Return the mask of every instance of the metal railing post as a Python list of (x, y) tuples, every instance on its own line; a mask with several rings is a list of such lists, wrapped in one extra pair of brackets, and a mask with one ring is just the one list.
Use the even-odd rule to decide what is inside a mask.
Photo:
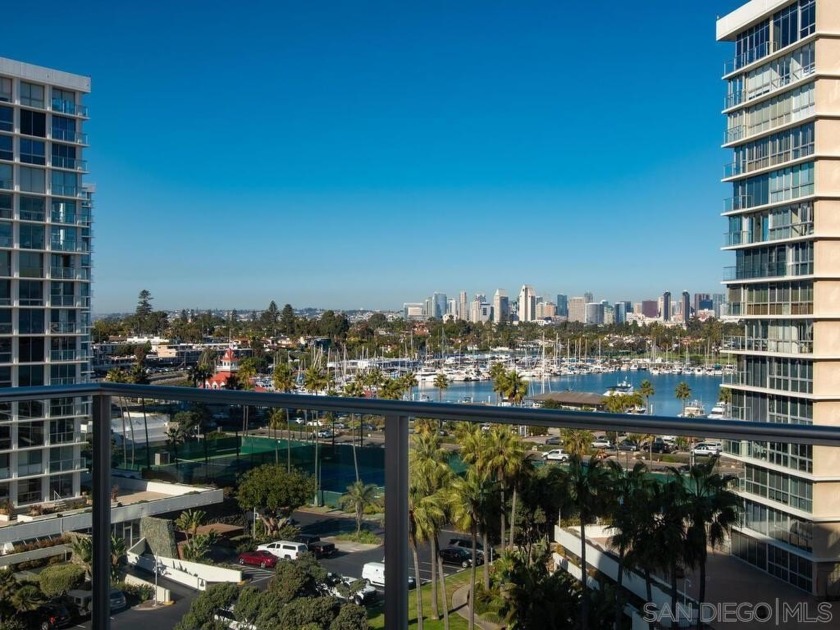
[(93, 472), (92, 571), (93, 584), (91, 625), (98, 630), (108, 630), (110, 626), (110, 546), (111, 524), (111, 427), (110, 416), (111, 398), (107, 395), (94, 394), (92, 408), (93, 430)]
[(408, 431), (409, 417), (401, 415), (387, 415), (385, 421), (385, 571), (387, 578), (385, 601), (385, 629), (390, 630), (406, 630), (408, 626), (408, 587), (409, 571), (408, 538), (409, 532), (408, 509), (408, 458), (409, 452)]

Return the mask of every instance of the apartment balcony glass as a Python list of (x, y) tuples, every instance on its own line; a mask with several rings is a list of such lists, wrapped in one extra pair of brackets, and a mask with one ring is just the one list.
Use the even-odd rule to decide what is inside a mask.
[(78, 104), (74, 101), (58, 99), (52, 99), (51, 108), (54, 112), (78, 116), (88, 118), (88, 107), (83, 105)]
[(29, 464), (18, 464), (17, 475), (19, 477), (30, 476), (43, 474), (45, 471), (43, 462), (39, 463)]
[(792, 225), (784, 225), (777, 227), (768, 228), (760, 231), (744, 230), (740, 230), (724, 233), (724, 246), (728, 247), (742, 245), (757, 244), (768, 242), (805, 237), (812, 235), (814, 231), (814, 227), (813, 220)]
[(775, 353), (798, 354), (813, 354), (813, 340), (783, 340), (741, 336), (731, 336), (726, 338), (725, 343), (725, 349), (733, 351), (762, 352)]
[(79, 132), (74, 129), (57, 129), (53, 126), (51, 138), (56, 141), (61, 141), (84, 146), (88, 146), (88, 135), (85, 133)]
[(69, 459), (64, 459), (55, 461), (51, 460), (49, 464), (49, 472), (51, 473), (66, 472), (68, 471), (83, 470), (87, 468), (84, 462), (81, 458), (73, 458)]
[(62, 157), (53, 155), (51, 163), (52, 167), (57, 168), (86, 172), (88, 171), (87, 166), (87, 161), (85, 160), (77, 159), (69, 157)]
[(754, 362), (752, 366), (732, 372), (728, 372), (723, 375), (723, 385), (729, 385), (762, 388), (786, 392), (808, 394), (813, 393), (813, 381), (811, 363), (803, 363), (799, 366), (768, 363), (760, 364)]
[(76, 350), (51, 350), (50, 357), (52, 361), (72, 361), (76, 360), (80, 358), (78, 355)]
[(767, 278), (784, 277), (794, 277), (813, 274), (813, 261), (806, 261), (804, 262), (792, 263), (780, 262), (768, 263), (746, 267), (738, 267), (732, 266), (724, 268), (723, 281), (732, 281)]
[(779, 50), (778, 45), (774, 42), (764, 41), (736, 55), (733, 59), (724, 63), (724, 75), (727, 75), (741, 68), (760, 60), (765, 57), (770, 55)]
[(724, 99), (724, 109), (728, 109), (761, 97), (778, 90), (782, 89), (791, 84), (809, 77), (815, 73), (814, 44), (810, 43), (770, 62), (728, 81), (728, 92)]
[[(739, 159), (724, 166), (724, 179), (742, 175), (813, 155), (815, 145), (813, 141), (813, 125), (808, 125), (811, 132), (811, 141), (791, 147), (778, 149), (778, 142), (774, 143), (773, 138), (741, 147), (736, 152)], [(790, 134), (784, 134), (784, 140), (790, 141)]]

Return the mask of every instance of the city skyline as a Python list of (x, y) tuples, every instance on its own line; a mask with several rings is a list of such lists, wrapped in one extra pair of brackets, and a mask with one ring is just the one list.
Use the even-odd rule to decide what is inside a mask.
[[(718, 143), (724, 128), (716, 115), (724, 90), (713, 82), (697, 81), (688, 100), (677, 90), (663, 90), (659, 75), (718, 75), (728, 53), (711, 39), (710, 19), (737, 7), (738, 0), (686, 6), (660, 0), (637, 7), (615, 2), (576, 6), (575, 22), (599, 25), (598, 50), (592, 50), (590, 33), (572, 27), (567, 8), (549, 3), (493, 7), (477, 2), (449, 5), (350, 7), (335, 3), (326, 8), (258, 3), (247, 12), (230, 11), (224, 4), (186, 2), (164, 9), (88, 4), (79, 7), (53, 2), (21, 7), (13, 13), (0, 55), (93, 76), (90, 132), (100, 139), (87, 155), (98, 191), (95, 312), (124, 311), (141, 287), (151, 290), (161, 310), (196, 303), (209, 308), (276, 301), (333, 308), (392, 308), (442, 286), (519, 287), (524, 276), (533, 286), (566, 286), (569, 294), (592, 289), (603, 295), (657, 295), (663, 286), (714, 288), (721, 279), (725, 258), (718, 250), (724, 234), (715, 220), (722, 208), (718, 179), (726, 158)], [(659, 33), (679, 30), (683, 45), (658, 58), (658, 73), (622, 73), (614, 62), (647, 68)], [(65, 46), (63, 37), (68, 21), (85, 24), (85, 46)], [(42, 37), (31, 39), (23, 25), (38, 22)]]

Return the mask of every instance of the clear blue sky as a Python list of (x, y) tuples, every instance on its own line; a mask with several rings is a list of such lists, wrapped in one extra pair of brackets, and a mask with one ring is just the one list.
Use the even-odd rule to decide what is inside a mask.
[(741, 5), (740, 0), (618, 2), (452, 0), (330, 2), (179, 0), (165, 2), (61, 1), (21, 2), (5, 13), (0, 55), (91, 76), (89, 181), (96, 183), (94, 312), (133, 310), (140, 288), (151, 290), (156, 308), (265, 307), (271, 300), (296, 306), (397, 308), (437, 291), (491, 294), (499, 286), (514, 295), (525, 282), (544, 295), (594, 293), (597, 299), (642, 299), (670, 291), (719, 292), (722, 267), (735, 261), (719, 251), (726, 225), (719, 215), (728, 188), (719, 182), (727, 154), (719, 148), (724, 127), (722, 65), (734, 53), (730, 44), (715, 43), (715, 19)]

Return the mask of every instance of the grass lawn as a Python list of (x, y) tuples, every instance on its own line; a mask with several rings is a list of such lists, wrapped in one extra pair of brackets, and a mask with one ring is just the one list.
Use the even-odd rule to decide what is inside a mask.
[[(444, 625), (441, 608), (441, 618), (438, 622), (430, 618), (431, 608), (431, 584), (427, 583), (421, 588), (424, 616), (424, 630), (442, 630)], [(469, 584), (470, 576), (470, 570), (465, 570), (446, 578), (447, 601), (451, 603), (453, 592), (463, 585)], [(384, 614), (384, 602), (380, 602), (380, 606), (369, 608), (368, 613), (368, 619), (369, 627), (375, 629), (384, 628), (385, 619)], [(449, 610), (450, 630), (466, 630), (469, 626), (468, 621), (453, 610)], [(417, 621), (416, 593), (412, 589), (409, 593), (409, 627), (416, 627)], [(481, 581), (481, 570), (477, 575), (477, 582)]]

